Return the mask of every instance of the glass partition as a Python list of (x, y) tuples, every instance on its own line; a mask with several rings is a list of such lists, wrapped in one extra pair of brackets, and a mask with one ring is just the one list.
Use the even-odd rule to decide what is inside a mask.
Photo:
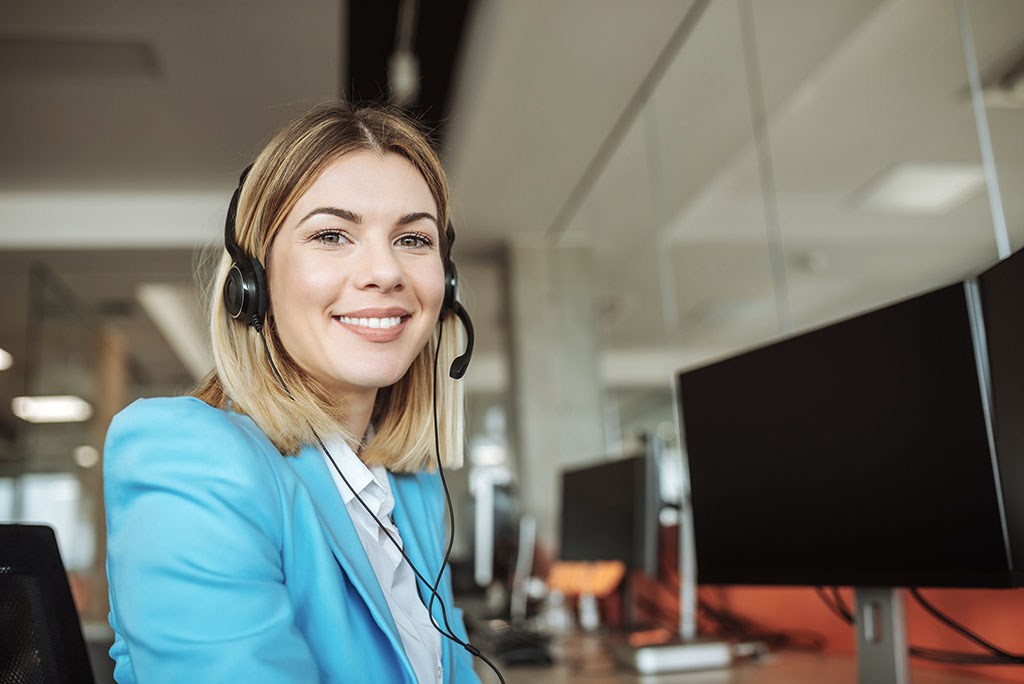
[[(625, 388), (670, 387), (669, 373), (659, 379), (654, 369), (690, 367), (798, 331), (814, 328), (975, 274), (997, 261), (997, 213), (1004, 212), (1012, 248), (1024, 246), (1024, 203), (1012, 189), (1024, 183), (1024, 49), (1019, 27), (1024, 25), (1024, 6), (1012, 0), (966, 0), (994, 154), (994, 174), (986, 174), (971, 97), (958, 3), (794, 0), (786, 3), (712, 0), (679, 48), (643, 103), (559, 240), (561, 244), (590, 244), (595, 259), (594, 296), (601, 323), (608, 420), (617, 422), (605, 431), (631, 441), (619, 403)], [(994, 203), (987, 176), (998, 177), (1001, 199)]]

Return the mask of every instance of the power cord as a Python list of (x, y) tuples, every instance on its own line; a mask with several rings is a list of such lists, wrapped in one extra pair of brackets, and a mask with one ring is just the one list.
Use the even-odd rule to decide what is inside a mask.
[(725, 607), (717, 607), (704, 600), (698, 600), (698, 607), (705, 617), (718, 625), (716, 632), (720, 637), (736, 639), (740, 641), (761, 641), (771, 650), (788, 648), (811, 651), (821, 651), (827, 644), (823, 636), (810, 630), (779, 631), (770, 629)]
[(912, 597), (930, 614), (948, 627), (987, 650), (999, 659), (998, 664), (1009, 664), (1024, 665), (1024, 655), (1012, 653), (998, 647), (974, 633), (941, 611), (923, 597), (917, 588), (911, 587), (909, 591)]
[[(919, 659), (948, 664), (987, 665), (1024, 665), (1024, 656), (1013, 654), (997, 647), (978, 636), (939, 610), (924, 598), (916, 588), (909, 588), (910, 595), (934, 617), (962, 635), (983, 647), (991, 653), (975, 653), (916, 646), (911, 645), (908, 650), (910, 655)], [(855, 624), (854, 615), (840, 595), (837, 587), (831, 587), (831, 597), (823, 587), (815, 587), (819, 597), (836, 615), (849, 624)]]

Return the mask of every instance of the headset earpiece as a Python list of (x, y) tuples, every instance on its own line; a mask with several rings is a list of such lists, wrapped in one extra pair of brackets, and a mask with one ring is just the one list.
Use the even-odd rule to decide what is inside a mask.
[(237, 242), (234, 235), (239, 197), (244, 182), (251, 168), (251, 164), (241, 174), (238, 186), (232, 195), (225, 223), (225, 248), (233, 259), (223, 289), (223, 297), (226, 310), (231, 317), (254, 327), (258, 330), (262, 327), (268, 301), (265, 272), (259, 261), (255, 258), (248, 256)]
[(445, 231), (446, 241), (446, 247), (443, 258), (445, 290), (444, 297), (441, 309), (441, 320), (443, 320), (447, 312), (452, 309), (456, 301), (457, 288), (458, 284), (457, 270), (451, 257), (451, 251), (455, 238), (453, 224), (449, 221)]

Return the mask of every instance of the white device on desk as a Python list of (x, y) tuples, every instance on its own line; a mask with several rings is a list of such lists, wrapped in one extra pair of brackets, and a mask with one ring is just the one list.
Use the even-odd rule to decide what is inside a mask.
[[(631, 646), (624, 644), (615, 649), (617, 660), (643, 674), (712, 669), (726, 667), (732, 663), (732, 647), (728, 642), (717, 640), (698, 640), (696, 625), (697, 603), (696, 557), (688, 471), (680, 450), (674, 455), (681, 460), (682, 484), (680, 495), (679, 544), (678, 562), (680, 581), (680, 618), (678, 638), (670, 642), (643, 646)], [(661, 440), (655, 435), (652, 442), (656, 462), (663, 456)], [(681, 434), (676, 413), (676, 434)]]

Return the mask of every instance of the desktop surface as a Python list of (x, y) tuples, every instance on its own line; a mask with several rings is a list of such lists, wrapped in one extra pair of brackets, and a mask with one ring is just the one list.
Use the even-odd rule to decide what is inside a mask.
[[(640, 675), (615, 664), (611, 651), (612, 640), (598, 635), (574, 634), (556, 639), (552, 647), (556, 664), (549, 666), (532, 665), (504, 666), (498, 662), (507, 684), (566, 684), (570, 683), (613, 684), (857, 684), (856, 662), (852, 656), (786, 651), (768, 655), (758, 660), (744, 661), (726, 669), (655, 675)], [(972, 675), (949, 671), (915, 667), (911, 665), (911, 684), (984, 684), (993, 681)], [(482, 662), (475, 667), (483, 684), (498, 684), (499, 680)]]

